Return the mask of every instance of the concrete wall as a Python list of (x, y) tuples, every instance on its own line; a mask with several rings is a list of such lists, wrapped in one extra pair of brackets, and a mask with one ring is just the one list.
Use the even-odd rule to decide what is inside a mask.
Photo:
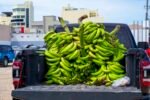
[(10, 35), (11, 30), (10, 26), (4, 25), (0, 25), (0, 41), (10, 41), (11, 37), (11, 33)]

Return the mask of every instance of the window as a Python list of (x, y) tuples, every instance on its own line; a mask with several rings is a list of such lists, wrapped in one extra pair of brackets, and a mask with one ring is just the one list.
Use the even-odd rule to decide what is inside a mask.
[(21, 25), (25, 25), (25, 23), (21, 23)]
[(19, 16), (22, 18), (25, 18), (25, 16), (23, 15)]
[(13, 18), (16, 18), (16, 16), (13, 16)]
[(15, 23), (18, 25), (20, 25), (20, 23)]
[(16, 18), (20, 18), (20, 16), (16, 16)]
[(89, 15), (91, 17), (96, 17), (96, 13), (94, 12), (90, 12)]
[(20, 11), (25, 11), (25, 9), (24, 8), (20, 8)]

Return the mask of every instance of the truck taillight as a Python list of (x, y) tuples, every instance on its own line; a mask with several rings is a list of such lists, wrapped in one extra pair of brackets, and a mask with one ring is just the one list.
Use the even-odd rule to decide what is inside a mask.
[(140, 65), (141, 69), (140, 67), (140, 79), (141, 87), (150, 87), (150, 63), (146, 61), (142, 61)]
[(21, 75), (22, 71), (22, 65), (23, 67), (21, 60), (16, 60), (18, 61), (14, 61), (12, 68), (13, 78), (13, 84), (15, 88), (19, 88), (22, 84), (23, 83), (22, 80), (22, 73)]

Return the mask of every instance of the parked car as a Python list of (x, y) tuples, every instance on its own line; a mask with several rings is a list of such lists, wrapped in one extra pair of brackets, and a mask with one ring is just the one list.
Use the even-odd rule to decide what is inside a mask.
[(1, 65), (5, 67), (9, 65), (8, 64), (9, 62), (13, 62), (14, 57), (15, 59), (15, 55), (14, 51), (10, 45), (0, 45), (0, 63), (3, 64)]

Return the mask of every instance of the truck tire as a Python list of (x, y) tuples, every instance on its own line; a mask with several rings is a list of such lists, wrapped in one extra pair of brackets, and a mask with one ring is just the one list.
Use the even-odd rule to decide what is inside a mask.
[(3, 60), (3, 66), (6, 67), (8, 66), (8, 59), (5, 57)]

